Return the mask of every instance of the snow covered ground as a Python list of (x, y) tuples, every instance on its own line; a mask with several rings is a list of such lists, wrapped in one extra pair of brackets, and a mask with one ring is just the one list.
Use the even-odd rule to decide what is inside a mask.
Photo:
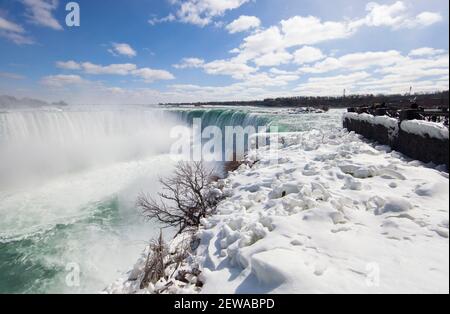
[[(201, 243), (194, 258), (202, 270), (201, 279), (205, 283), (200, 293), (449, 293), (449, 176), (441, 167), (430, 167), (391, 151), (385, 146), (373, 146), (354, 133), (337, 129), (326, 131), (311, 131), (283, 135), (280, 141), (277, 160), (273, 161), (267, 147), (251, 152), (248, 157), (250, 163), (242, 166), (219, 184), (228, 198), (219, 205), (218, 213), (204, 221), (204, 227), (200, 232)], [(131, 292), (118, 283), (109, 288), (109, 292)]]

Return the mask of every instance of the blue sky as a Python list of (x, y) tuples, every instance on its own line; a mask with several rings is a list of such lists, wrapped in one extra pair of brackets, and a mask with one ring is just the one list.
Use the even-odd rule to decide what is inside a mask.
[(80, 27), (68, 27), (65, 21), (67, 0), (0, 0), (0, 93), (23, 97), (35, 97), (50, 101), (63, 100), (73, 103), (102, 103), (109, 104), (262, 99), (268, 97), (307, 95), (341, 95), (344, 89), (349, 93), (405, 93), (412, 85), (415, 92), (449, 89), (448, 63), (449, 29), (447, 0), (366, 1), (362, 0), (77, 0), (80, 9)]

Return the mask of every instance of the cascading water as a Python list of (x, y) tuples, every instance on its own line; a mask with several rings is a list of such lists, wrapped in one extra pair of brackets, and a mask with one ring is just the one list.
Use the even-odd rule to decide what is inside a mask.
[[(55, 292), (96, 292), (102, 289), (132, 265), (148, 240), (159, 231), (157, 226), (145, 222), (133, 204), (140, 191), (151, 193), (158, 190), (157, 177), (169, 173), (173, 163), (167, 154), (170, 147), (169, 131), (177, 121), (161, 111), (130, 108), (124, 110), (88, 107), (83, 109), (64, 111), (14, 111), (0, 114), (0, 293)], [(67, 284), (68, 266), (77, 264), (81, 272), (79, 286)]]
[[(291, 116), (284, 111), (241, 108), (211, 109), (169, 109), (163, 110), (141, 107), (128, 107), (112, 108), (83, 106), (61, 110), (25, 110), (0, 113), (0, 293), (68, 292), (72, 293), (99, 292), (132, 266), (150, 238), (159, 233), (159, 227), (144, 221), (141, 215), (134, 205), (139, 192), (156, 193), (159, 188), (156, 178), (170, 174), (174, 161), (169, 154), (172, 140), (169, 135), (173, 126), (181, 124), (190, 126), (194, 118), (202, 118), (202, 128), (213, 125), (223, 129), (227, 126), (265, 126), (276, 125), (282, 131), (295, 131), (309, 129), (336, 114)], [(71, 265), (77, 265), (81, 271), (79, 285), (72, 285), (66, 280), (72, 270)], [(339, 119), (329, 119), (331, 126)]]
[(0, 188), (5, 186), (10, 187), (18, 180), (22, 186), (25, 180), (48, 178), (60, 174), (65, 174), (100, 165), (129, 160), (135, 160), (145, 156), (154, 155), (168, 151), (171, 143), (167, 140), (170, 128), (176, 122), (160, 111), (131, 109), (123, 110), (87, 110), (81, 111), (37, 111), (13, 112), (0, 114)]

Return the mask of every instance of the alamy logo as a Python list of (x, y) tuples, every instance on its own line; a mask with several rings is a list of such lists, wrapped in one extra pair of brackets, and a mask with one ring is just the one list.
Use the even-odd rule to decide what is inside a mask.
[(66, 19), (65, 21), (67, 26), (70, 27), (79, 27), (80, 25), (80, 7), (78, 3), (76, 2), (70, 2), (66, 4), (66, 11), (70, 12), (66, 15)]
[(187, 160), (195, 161), (218, 162), (224, 161), (229, 162), (243, 158), (246, 153), (254, 149), (266, 146), (268, 153), (268, 158), (273, 162), (278, 161), (278, 146), (279, 142), (278, 133), (278, 128), (275, 126), (248, 126), (244, 127), (240, 126), (229, 126), (219, 127), (214, 125), (202, 127), (202, 119), (194, 118), (191, 127), (179, 125), (171, 129), (170, 136), (174, 141), (171, 146), (171, 156), (181, 157)]
[(73, 287), (79, 287), (80, 285), (80, 268), (79, 264), (75, 263), (68, 263), (66, 266), (66, 271), (68, 272), (65, 279), (66, 283), (67, 286), (72, 288)]

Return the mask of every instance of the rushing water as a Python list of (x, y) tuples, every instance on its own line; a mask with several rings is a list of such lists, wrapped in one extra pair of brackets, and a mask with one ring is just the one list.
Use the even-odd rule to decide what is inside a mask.
[[(169, 153), (172, 140), (169, 135), (172, 127), (181, 123), (188, 125), (195, 118), (201, 118), (203, 126), (216, 125), (220, 127), (241, 125), (246, 126), (276, 125), (283, 131), (295, 131), (321, 127), (339, 127), (337, 111), (325, 114), (291, 115), (284, 110), (247, 108), (219, 109), (172, 109), (162, 110), (140, 107), (115, 108), (93, 107), (82, 107), (62, 110), (45, 110), (15, 111), (0, 113), (0, 293), (48, 293), (53, 292), (80, 293), (100, 291), (132, 266), (147, 241), (159, 232), (159, 227), (144, 220), (134, 204), (139, 192), (156, 193), (159, 187), (156, 178), (170, 173), (174, 162)], [(80, 266), (80, 286), (69, 286), (66, 279), (73, 264)]]

